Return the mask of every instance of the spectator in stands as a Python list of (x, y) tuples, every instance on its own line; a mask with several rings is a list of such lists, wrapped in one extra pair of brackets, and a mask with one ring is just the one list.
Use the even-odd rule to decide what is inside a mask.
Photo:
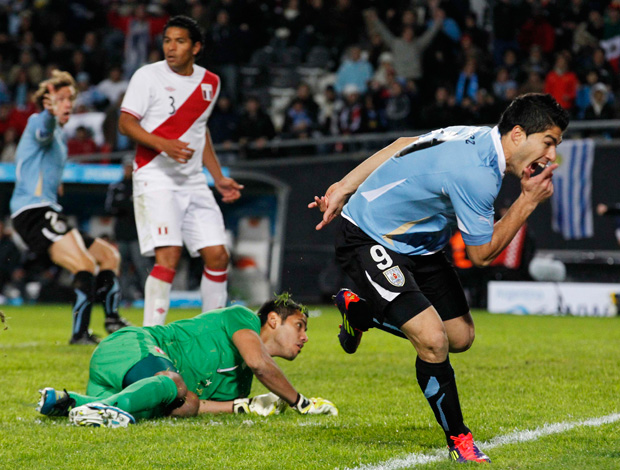
[(132, 177), (133, 169), (133, 155), (129, 154), (122, 159), (123, 177), (121, 181), (108, 185), (105, 203), (105, 212), (114, 217), (114, 235), (121, 258), (121, 267), (119, 279), (122, 294), (124, 299), (135, 299), (144, 297), (144, 288), (147, 278), (153, 267), (153, 259), (141, 256), (137, 233), (134, 210)]
[(343, 91), (343, 105), (338, 114), (338, 121), (339, 133), (342, 135), (349, 135), (363, 132), (365, 124), (364, 119), (364, 107), (361, 98), (361, 93), (355, 84), (348, 84)]
[(79, 50), (84, 54), (85, 64), (85, 68), (91, 77), (92, 83), (96, 84), (103, 80), (105, 72), (106, 53), (100, 45), (97, 33), (93, 31), (90, 31), (85, 34)]
[(592, 9), (588, 15), (588, 20), (579, 24), (575, 30), (573, 40), (574, 50), (578, 52), (585, 48), (594, 48), (599, 47), (599, 41), (603, 39), (604, 29), (604, 18), (600, 11), (596, 9)]
[(53, 35), (47, 57), (47, 62), (55, 64), (55, 66), (63, 70), (69, 69), (71, 66), (73, 52), (75, 48), (72, 44), (68, 42), (65, 32), (58, 30)]
[(14, 81), (10, 84), (13, 101), (17, 107), (23, 107), (28, 105), (28, 92), (32, 89), (33, 85), (30, 81), (26, 70), (20, 67), (17, 71)]
[(480, 50), (488, 50), (489, 46), (489, 34), (483, 29), (478, 26), (476, 14), (470, 11), (464, 16), (464, 25), (462, 29), (462, 35), (470, 37), (474, 46)]
[(535, 44), (530, 47), (527, 57), (523, 60), (520, 63), (519, 79), (521, 80), (532, 72), (535, 72), (545, 77), (549, 70), (549, 65), (544, 55), (540, 46)]
[(27, 29), (22, 35), (18, 45), (19, 54), (23, 53), (24, 51), (28, 51), (30, 54), (34, 63), (38, 63), (39, 64), (44, 61), (46, 57), (46, 53), (45, 49), (41, 43), (37, 41), (33, 32)]
[(518, 94), (533, 93), (544, 93), (544, 83), (543, 76), (538, 72), (532, 70), (528, 73), (526, 81), (520, 85), (518, 89)]
[(6, 163), (15, 161), (15, 155), (17, 147), (17, 134), (14, 128), (10, 127), (3, 134), (3, 142), (2, 151), (0, 154), (0, 162)]
[(511, 79), (508, 70), (504, 67), (500, 67), (497, 71), (496, 77), (493, 83), (493, 92), (496, 98), (501, 101), (508, 102), (509, 100), (509, 90), (517, 90), (517, 83), (515, 80)]
[(518, 39), (521, 50), (526, 51), (530, 49), (533, 45), (538, 45), (541, 49), (544, 55), (548, 55), (553, 53), (555, 49), (555, 30), (548, 18), (548, 11), (539, 6), (536, 6), (530, 17), (526, 19), (525, 23), (521, 27), (518, 34)]
[(373, 70), (372, 66), (362, 55), (362, 50), (359, 45), (352, 45), (349, 49), (347, 56), (341, 64), (337, 71), (336, 76), (335, 88), (338, 93), (342, 94), (347, 85), (354, 85), (361, 94), (366, 93), (368, 83), (373, 75)]
[(338, 122), (338, 114), (343, 105), (343, 101), (339, 97), (332, 85), (327, 85), (319, 102), (319, 112), (318, 121), (321, 132), (325, 135), (336, 135), (339, 133)]
[(613, 38), (620, 35), (620, 4), (612, 0), (607, 6), (605, 10), (604, 22), (603, 35), (603, 39), (608, 39)]
[(590, 104), (585, 110), (584, 119), (589, 120), (608, 120), (615, 119), (616, 115), (613, 105), (609, 101), (609, 93), (606, 85), (602, 83), (597, 83), (591, 87), (590, 96)]
[(305, 139), (310, 137), (318, 124), (312, 119), (311, 113), (307, 110), (303, 101), (299, 98), (295, 98), (285, 112), (285, 117), (282, 131), (284, 138)]
[(267, 158), (273, 154), (271, 150), (265, 148), (268, 141), (274, 138), (276, 134), (273, 123), (269, 115), (264, 111), (258, 98), (251, 96), (246, 99), (243, 113), (240, 118), (237, 132), (239, 144), (242, 146), (241, 153), (244, 158), (251, 159)]
[(231, 22), (230, 15), (226, 9), (220, 9), (217, 13), (214, 24), (211, 25), (206, 34), (207, 62), (212, 70), (220, 76), (223, 89), (229, 98), (236, 104), (238, 100), (238, 69), (242, 48), (243, 39), (245, 35), (239, 27)]
[(550, 93), (564, 109), (571, 111), (573, 108), (579, 82), (575, 73), (570, 70), (569, 57), (567, 57), (568, 52), (561, 52), (556, 55), (554, 67), (547, 75), (545, 79), (545, 93)]
[(335, 0), (327, 10), (326, 18), (320, 19), (327, 22), (328, 26), (329, 41), (331, 46), (335, 52), (334, 57), (340, 57), (347, 47), (358, 42), (362, 28), (363, 21), (358, 7), (353, 0)]
[(434, 21), (431, 27), (417, 38), (413, 27), (405, 27), (402, 32), (400, 37), (396, 37), (379, 18), (375, 10), (364, 10), (364, 17), (369, 30), (378, 32), (392, 52), (394, 60), (394, 66), (398, 76), (408, 79), (412, 79), (418, 82), (423, 76), (423, 53), (430, 45), (434, 37), (438, 34), (442, 27), (445, 14), (442, 9), (437, 8), (433, 13), (433, 17)]
[(595, 70), (590, 70), (586, 74), (584, 83), (581, 83), (578, 88), (575, 103), (575, 108), (574, 113), (577, 119), (584, 119), (586, 109), (591, 103), (591, 95), (592, 87), (598, 83), (599, 83), (599, 77)]
[(313, 96), (311, 87), (305, 82), (301, 82), (297, 87), (295, 96), (289, 105), (289, 107), (293, 100), (299, 100), (303, 103), (304, 107), (309, 114), (313, 122), (317, 123), (318, 119), (319, 107)]
[(436, 88), (434, 96), (434, 102), (423, 108), (422, 112), (424, 128), (429, 129), (442, 128), (458, 122), (458, 113), (454, 97), (450, 92), (447, 86), (441, 85)]
[(126, 91), (128, 84), (127, 80), (123, 79), (122, 73), (122, 69), (119, 65), (113, 64), (108, 71), (108, 77), (102, 81), (97, 85), (98, 91), (105, 95), (110, 103), (119, 103), (120, 98)]
[(43, 78), (43, 69), (40, 64), (36, 62), (31, 50), (25, 50), (20, 53), (19, 62), (11, 67), (8, 76), (8, 83), (12, 85), (16, 83), (18, 75), (24, 70), (28, 78), (29, 83), (39, 83)]
[(559, 28), (556, 28), (556, 47), (559, 49), (564, 49), (573, 50), (573, 41), (577, 27), (582, 23), (587, 22), (590, 8), (589, 2), (582, 0), (570, 0), (569, 4), (556, 10), (559, 17)]
[(68, 139), (67, 143), (68, 153), (69, 156), (97, 153), (99, 149), (92, 137), (92, 132), (87, 128), (83, 126), (79, 126), (76, 131), (74, 136)]
[(615, 88), (617, 87), (619, 82), (617, 74), (606, 58), (604, 49), (597, 47), (592, 51), (591, 58), (591, 62), (589, 66), (589, 69), (596, 71), (600, 81)]
[(406, 92), (404, 88), (404, 80), (396, 80), (390, 84), (389, 96), (385, 104), (385, 113), (389, 131), (402, 131), (412, 128), (411, 116), (413, 107), (411, 98)]
[(501, 64), (506, 50), (508, 49), (519, 50), (519, 44), (517, 41), (517, 33), (523, 22), (524, 18), (523, 6), (515, 3), (510, 0), (498, 0), (493, 7), (493, 32), (494, 34), (492, 51), (493, 49), (494, 60), (497, 65)]
[(214, 110), (209, 119), (209, 128), (212, 140), (214, 144), (232, 144), (236, 138), (239, 121), (239, 117), (235, 111), (231, 101), (226, 95), (220, 95), (218, 99)]
[(378, 98), (371, 93), (367, 93), (363, 98), (365, 119), (365, 127), (363, 132), (367, 133), (378, 132), (385, 132), (388, 128), (388, 122), (385, 109), (378, 103)]
[(91, 85), (89, 73), (85, 72), (80, 72), (76, 77), (76, 81), (78, 89), (78, 96), (75, 102), (75, 107), (88, 110), (89, 111), (103, 111), (108, 106), (109, 102), (106, 96), (102, 94), (98, 87)]
[(378, 59), (379, 64), (373, 76), (370, 87), (374, 93), (377, 88), (384, 87), (393, 81), (396, 77), (396, 72), (394, 66), (394, 61), (393, 54), (389, 52), (383, 52)]
[(457, 80), (455, 96), (456, 102), (459, 106), (462, 102), (464, 97), (468, 97), (475, 101), (479, 85), (479, 80), (476, 68), (477, 64), (473, 58), (468, 59), (460, 73)]

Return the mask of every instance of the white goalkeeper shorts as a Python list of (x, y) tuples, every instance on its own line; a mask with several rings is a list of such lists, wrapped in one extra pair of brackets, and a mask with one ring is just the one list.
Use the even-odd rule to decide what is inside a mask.
[(222, 213), (210, 189), (206, 187), (204, 189), (180, 190), (161, 190), (145, 193), (134, 197), (134, 204), (136, 223), (141, 253), (145, 256), (153, 256), (155, 248), (169, 246), (186, 246), (191, 257), (199, 257), (199, 250), (205, 247), (222, 245), (226, 244), (225, 228)]

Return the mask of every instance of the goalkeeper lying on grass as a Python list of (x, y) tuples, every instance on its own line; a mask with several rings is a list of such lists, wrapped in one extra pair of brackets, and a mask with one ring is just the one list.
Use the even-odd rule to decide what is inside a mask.
[[(68, 416), (72, 424), (86, 426), (124, 427), (136, 420), (166, 416), (189, 417), (204, 413), (247, 413), (265, 416), (279, 413), (289, 405), (300, 414), (338, 414), (338, 410), (330, 401), (319, 398), (309, 399), (298, 393), (272, 358), (276, 356), (291, 360), (297, 357), (307, 340), (307, 310), (291, 300), (286, 293), (266, 303), (256, 313), (240, 305), (203, 313), (191, 319), (181, 320), (162, 326), (124, 328), (106, 338), (97, 346), (90, 361), (89, 378), (86, 395), (47, 388), (40, 391), (41, 397), (37, 410), (48, 416)], [(254, 374), (272, 393), (248, 398)]]

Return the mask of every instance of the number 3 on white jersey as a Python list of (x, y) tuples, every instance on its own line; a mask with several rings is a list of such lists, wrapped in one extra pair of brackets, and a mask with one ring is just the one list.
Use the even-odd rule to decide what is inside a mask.
[(370, 248), (370, 253), (372, 258), (377, 264), (377, 269), (384, 270), (392, 266), (393, 262), (392, 258), (389, 255), (383, 246), (379, 245), (375, 245)]

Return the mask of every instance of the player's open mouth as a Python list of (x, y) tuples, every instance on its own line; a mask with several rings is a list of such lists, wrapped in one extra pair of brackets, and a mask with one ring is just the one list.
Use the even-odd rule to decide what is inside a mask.
[(538, 170), (542, 170), (546, 168), (550, 163), (551, 162), (541, 161), (534, 161), (530, 166), (531, 171), (534, 172)]

